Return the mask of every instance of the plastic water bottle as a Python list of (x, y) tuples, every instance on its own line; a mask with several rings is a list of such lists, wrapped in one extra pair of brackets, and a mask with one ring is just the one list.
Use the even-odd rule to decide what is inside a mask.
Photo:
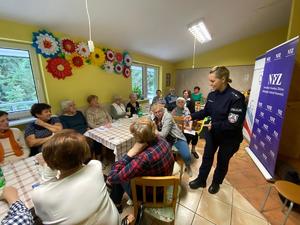
[(5, 185), (6, 182), (5, 179), (1, 166), (0, 168), (0, 189), (2, 189)]

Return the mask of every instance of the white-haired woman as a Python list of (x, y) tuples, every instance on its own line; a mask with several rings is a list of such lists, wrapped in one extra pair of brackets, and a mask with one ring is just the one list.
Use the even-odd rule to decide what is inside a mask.
[[(186, 116), (190, 116), (190, 110), (184, 105), (186, 105), (186, 101), (185, 98), (181, 97), (178, 97), (176, 101), (176, 108), (173, 109), (172, 114), (174, 116), (180, 116), (184, 117)], [(186, 136), (187, 142), (188, 144), (192, 143), (192, 147), (191, 152), (196, 159), (200, 158), (196, 151), (196, 146), (198, 142), (198, 136), (196, 133), (195, 135), (188, 133), (184, 133), (185, 138)], [(187, 121), (186, 127), (187, 129), (191, 129), (192, 125), (192, 121), (188, 122)]]
[(125, 118), (127, 114), (126, 115), (126, 110), (124, 104), (122, 102), (122, 98), (119, 96), (114, 96), (113, 102), (114, 101), (111, 106), (111, 108), (112, 118), (115, 119)]
[(63, 114), (59, 117), (64, 129), (72, 129), (78, 132), (79, 133), (83, 134), (89, 129), (88, 126), (86, 119), (81, 111), (77, 111), (74, 101), (70, 100), (64, 100), (62, 101), (61, 102), (61, 109)]

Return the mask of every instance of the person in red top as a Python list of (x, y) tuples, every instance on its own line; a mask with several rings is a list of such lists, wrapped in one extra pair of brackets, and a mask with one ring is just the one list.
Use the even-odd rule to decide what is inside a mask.
[(112, 191), (110, 197), (116, 205), (120, 212), (122, 210), (121, 202), (124, 192), (131, 196), (130, 185), (130, 180), (135, 177), (146, 176), (166, 176), (171, 175), (173, 170), (174, 160), (169, 143), (164, 139), (155, 134), (156, 126), (149, 118), (140, 118), (131, 124), (130, 131), (135, 138), (136, 142), (134, 145), (123, 158), (116, 162), (112, 167), (112, 169), (108, 176), (107, 182), (112, 185)]

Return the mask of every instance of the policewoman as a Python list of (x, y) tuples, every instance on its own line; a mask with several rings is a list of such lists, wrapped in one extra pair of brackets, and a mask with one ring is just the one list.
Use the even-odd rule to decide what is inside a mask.
[(238, 149), (243, 139), (242, 132), (243, 122), (245, 117), (246, 109), (245, 98), (240, 92), (232, 88), (229, 84), (232, 80), (229, 78), (230, 72), (225, 66), (216, 66), (211, 69), (208, 77), (210, 85), (213, 91), (209, 93), (206, 104), (203, 110), (192, 114), (190, 119), (197, 120), (202, 120), (207, 116), (211, 116), (211, 122), (208, 126), (208, 131), (205, 136), (206, 143), (202, 160), (202, 163), (199, 169), (199, 173), (197, 178), (189, 183), (190, 188), (195, 189), (202, 187), (202, 188), (206, 187), (206, 181), (213, 163), (215, 153), (218, 149), (217, 161), (217, 165), (214, 173), (212, 182), (208, 190), (212, 195), (218, 192), (223, 181), (227, 173), (230, 159)]

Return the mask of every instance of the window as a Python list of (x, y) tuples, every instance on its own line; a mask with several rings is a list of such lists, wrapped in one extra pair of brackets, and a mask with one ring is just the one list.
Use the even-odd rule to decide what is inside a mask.
[(30, 116), (30, 109), (33, 103), (44, 102), (44, 95), (38, 63), (37, 55), (30, 44), (10, 42), (0, 40), (0, 109), (9, 112), (10, 119), (18, 119)]
[(139, 97), (143, 97), (152, 100), (155, 95), (156, 95), (156, 91), (158, 88), (158, 81), (159, 69), (158, 67), (142, 64), (134, 64), (131, 66), (132, 72), (132, 91), (138, 94)]

